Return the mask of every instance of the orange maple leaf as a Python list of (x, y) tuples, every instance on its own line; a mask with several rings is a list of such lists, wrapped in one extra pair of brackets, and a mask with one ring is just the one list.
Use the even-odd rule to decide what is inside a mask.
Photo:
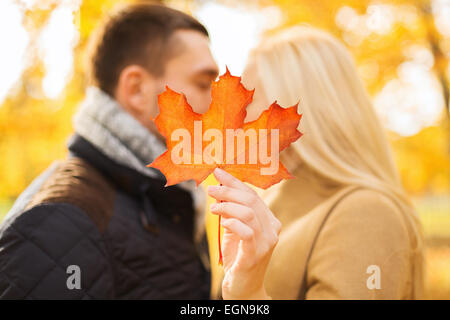
[[(275, 102), (254, 121), (247, 123), (243, 123), (246, 116), (246, 107), (251, 103), (254, 91), (245, 90), (240, 77), (231, 76), (227, 68), (227, 72), (212, 84), (212, 102), (207, 112), (202, 115), (194, 112), (183, 94), (179, 94), (167, 87), (165, 92), (158, 96), (159, 114), (155, 119), (155, 123), (160, 133), (165, 137), (168, 150), (147, 166), (159, 169), (165, 176), (167, 181), (166, 186), (172, 185), (187, 180), (194, 179), (198, 185), (217, 167), (222, 168), (240, 180), (264, 189), (284, 179), (293, 178), (278, 159), (278, 154), (303, 135), (297, 130), (301, 117), (297, 112), (298, 104), (284, 109)], [(194, 136), (194, 144), (189, 141), (183, 149), (183, 161), (174, 161), (173, 156), (184, 132), (190, 139)], [(276, 155), (276, 170), (271, 174), (262, 174), (262, 168), (267, 164), (269, 147), (271, 155)], [(218, 235), (219, 247), (219, 265), (223, 265), (220, 238), (221, 219), (219, 215)], [(211, 146), (215, 146), (213, 154), (203, 160), (204, 150)], [(238, 131), (243, 136), (240, 145), (235, 135)], [(230, 144), (227, 139), (228, 130), (232, 130)], [(200, 129), (200, 143), (195, 137)], [(212, 133), (210, 138), (205, 137), (209, 129)], [(179, 135), (179, 129), (185, 130)], [(220, 137), (223, 141), (214, 141)], [(247, 137), (247, 132), (254, 134)], [(227, 152), (231, 146), (232, 152)]]
[[(213, 82), (211, 91), (212, 101), (207, 112), (200, 114), (194, 112), (183, 94), (177, 93), (166, 86), (166, 91), (158, 96), (159, 114), (155, 119), (155, 123), (160, 133), (166, 138), (167, 150), (146, 167), (158, 168), (165, 176), (167, 181), (166, 186), (173, 185), (186, 180), (194, 179), (198, 185), (211, 174), (216, 167), (223, 169), (242, 181), (247, 182), (264, 189), (284, 179), (294, 178), (276, 157), (278, 170), (272, 174), (261, 174), (261, 169), (268, 165), (260, 158), (261, 139), (265, 139), (265, 148), (272, 153), (280, 152), (303, 135), (297, 129), (302, 115), (297, 113), (297, 104), (288, 108), (282, 108), (275, 102), (254, 121), (245, 123), (246, 108), (252, 101), (254, 90), (249, 91), (242, 85), (240, 77), (232, 76), (227, 69), (226, 73), (219, 77), (218, 81)], [(209, 163), (201, 160), (204, 150), (215, 141), (211, 138), (207, 142), (202, 135), (200, 144), (188, 143), (188, 150), (184, 150), (184, 157), (189, 161), (180, 163), (173, 160), (172, 153), (179, 143), (179, 139), (173, 140), (172, 134), (178, 129), (184, 129), (191, 137), (195, 136), (195, 126), (204, 133), (211, 129), (222, 135), (222, 141), (216, 142), (222, 145), (222, 154), (216, 152), (212, 162), (209, 158)], [(240, 130), (244, 133), (249, 129), (253, 129), (256, 135), (252, 138), (244, 136), (244, 142), (239, 145), (237, 136), (233, 136), (232, 145), (226, 143), (227, 129)], [(272, 139), (278, 138), (278, 150), (272, 150)], [(226, 153), (231, 146), (234, 152)], [(270, 135), (276, 131), (279, 137)]]

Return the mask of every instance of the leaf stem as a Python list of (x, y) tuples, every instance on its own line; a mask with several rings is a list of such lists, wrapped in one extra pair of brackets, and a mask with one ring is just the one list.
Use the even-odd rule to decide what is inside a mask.
[(221, 267), (223, 264), (223, 260), (221, 246), (221, 216), (219, 215), (218, 233), (218, 243), (219, 257), (219, 261), (218, 263)]
[[(219, 259), (218, 264), (221, 266), (223, 266), (223, 259), (221, 245), (221, 215), (219, 215), (218, 231), (218, 243)], [(222, 186), (222, 184), (219, 185)], [(220, 202), (222, 202), (221, 200)]]

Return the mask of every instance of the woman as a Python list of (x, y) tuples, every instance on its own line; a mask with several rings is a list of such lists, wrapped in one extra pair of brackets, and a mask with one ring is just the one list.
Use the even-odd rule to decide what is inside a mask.
[(263, 194), (265, 202), (248, 187), (225, 172), (218, 170), (214, 173), (223, 186), (213, 186), (208, 193), (220, 202), (211, 207), (212, 213), (222, 215), (225, 231), (223, 244), (225, 277), (222, 286), (222, 298), (241, 299), (417, 299), (423, 296), (423, 244), (421, 227), (416, 214), (402, 187), (385, 134), (359, 77), (352, 59), (345, 47), (329, 34), (307, 27), (295, 27), (264, 40), (253, 52), (243, 76), (243, 82), (247, 88), (255, 88), (254, 100), (248, 109), (247, 120), (253, 120), (275, 100), (285, 108), (299, 102), (299, 113), (303, 114), (300, 130), (305, 135), (281, 154), (282, 161), (296, 178), (276, 185)]

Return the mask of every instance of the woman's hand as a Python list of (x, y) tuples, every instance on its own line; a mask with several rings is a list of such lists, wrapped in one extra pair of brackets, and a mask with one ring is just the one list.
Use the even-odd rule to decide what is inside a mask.
[(263, 284), (266, 270), (274, 248), (278, 241), (278, 236), (282, 225), (275, 217), (256, 192), (239, 180), (221, 169), (215, 169), (214, 175), (223, 186), (209, 186), (208, 191), (209, 195), (219, 201), (211, 206), (211, 213), (222, 216), (222, 224), (224, 231), (222, 247), (223, 257), (223, 263), (225, 275), (222, 285), (222, 295), (224, 299), (271, 299), (266, 293)]

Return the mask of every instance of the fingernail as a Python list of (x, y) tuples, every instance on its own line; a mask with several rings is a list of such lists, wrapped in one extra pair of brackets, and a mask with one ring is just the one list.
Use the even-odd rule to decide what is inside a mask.
[(210, 206), (210, 210), (213, 211), (217, 210), (218, 206), (217, 204), (213, 204)]

